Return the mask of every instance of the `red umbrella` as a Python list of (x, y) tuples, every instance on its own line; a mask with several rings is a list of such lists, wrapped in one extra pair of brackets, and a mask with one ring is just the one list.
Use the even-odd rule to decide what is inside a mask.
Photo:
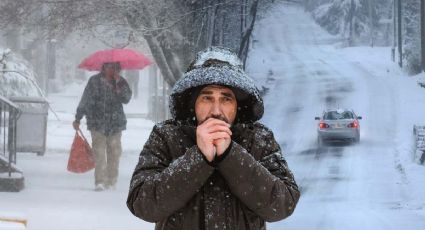
[(92, 54), (88, 57), (83, 60), (78, 66), (78, 68), (84, 69), (92, 71), (100, 71), (103, 64), (104, 63), (119, 62), (122, 69), (130, 69), (128, 70), (142, 69), (152, 63), (149, 59), (142, 54), (133, 50), (129, 49), (110, 49), (108, 50), (104, 50), (98, 51)]

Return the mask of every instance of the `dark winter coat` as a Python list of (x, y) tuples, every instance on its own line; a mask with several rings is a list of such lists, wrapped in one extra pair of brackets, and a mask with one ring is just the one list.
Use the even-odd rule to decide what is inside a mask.
[[(279, 146), (270, 130), (256, 121), (262, 117), (264, 109), (261, 97), (253, 82), (241, 68), (242, 64), (236, 55), (225, 49), (208, 48), (205, 53), (199, 53), (188, 71), (174, 86), (170, 99), (170, 108), (173, 119), (155, 126), (140, 155), (139, 161), (132, 177), (127, 204), (133, 214), (147, 221), (156, 223), (155, 229), (162, 230), (184, 229), (189, 230), (213, 229), (244, 230), (258, 230), (265, 229), (265, 221), (278, 221), (292, 214), (300, 196), (295, 180), (283, 157)], [(222, 85), (232, 89), (236, 96), (238, 106), (236, 123), (232, 126), (232, 142), (224, 154), (210, 163), (203, 156), (196, 144), (196, 134), (194, 100), (202, 87), (213, 84)]]
[(156, 230), (186, 229), (184, 230), (216, 229), (243, 230), (248, 229), (254, 230), (265, 229), (265, 221), (278, 221), (292, 214), (300, 195), (293, 176), (286, 163), (271, 131), (259, 123), (238, 124), (232, 127), (232, 143), (225, 158), (215, 165), (208, 164), (196, 144), (195, 127), (188, 123), (172, 121), (167, 121), (163, 124), (155, 126), (141, 153), (139, 162), (133, 175), (127, 205), (133, 214), (149, 222), (156, 222)]
[(77, 109), (77, 112), (75, 117), (76, 121), (80, 121), (85, 114), (87, 121), (87, 126), (88, 130), (95, 130), (101, 132), (107, 136), (126, 129), (126, 125), (127, 121), (124, 112), (122, 104), (127, 104), (131, 97), (132, 93), (127, 82), (124, 78), (120, 77), (118, 81), (109, 81), (102, 73), (98, 73), (90, 78), (87, 84)]

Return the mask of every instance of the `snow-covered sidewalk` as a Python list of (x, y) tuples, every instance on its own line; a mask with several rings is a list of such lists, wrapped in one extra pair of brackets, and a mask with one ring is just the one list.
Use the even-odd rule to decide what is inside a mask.
[[(153, 229), (153, 224), (145, 222), (133, 216), (127, 208), (126, 203), (130, 178), (138, 160), (138, 156), (154, 124), (150, 121), (140, 118), (128, 118), (128, 126), (122, 137), (123, 153), (121, 158), (119, 176), (116, 190), (110, 190), (99, 192), (94, 192), (94, 170), (84, 174), (69, 173), (66, 169), (70, 148), (75, 132), (72, 128), (75, 111), (85, 85), (86, 84), (73, 84), (60, 94), (51, 94), (48, 98), (59, 119), (50, 111), (47, 132), (47, 150), (44, 156), (38, 156), (33, 153), (18, 153), (18, 160), (17, 165), (23, 170), (25, 178), (25, 189), (18, 193), (0, 193), (0, 212), (7, 213), (23, 213), (26, 217), (28, 222), (27, 229), (38, 230), (59, 229), (66, 230), (85, 229), (89, 230), (94, 229)], [(145, 105), (140, 104), (141, 100), (133, 100), (130, 104), (125, 106), (125, 111), (130, 111), (136, 113), (144, 113)], [(90, 141), (90, 134), (83, 123), (82, 128), (85, 135)], [(11, 228), (11, 224), (7, 223), (7, 229)], [(2, 228), (6, 223), (2, 223)]]

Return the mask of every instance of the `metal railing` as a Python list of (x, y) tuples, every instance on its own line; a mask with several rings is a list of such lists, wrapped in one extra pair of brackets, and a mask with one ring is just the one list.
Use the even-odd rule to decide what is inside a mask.
[(10, 178), (12, 176), (12, 172), (16, 172), (17, 168), (15, 167), (16, 163), (16, 151), (17, 129), (17, 121), (20, 115), (20, 110), (17, 105), (6, 98), (0, 95), (0, 148), (1, 146), (0, 155), (0, 173), (8, 172)]

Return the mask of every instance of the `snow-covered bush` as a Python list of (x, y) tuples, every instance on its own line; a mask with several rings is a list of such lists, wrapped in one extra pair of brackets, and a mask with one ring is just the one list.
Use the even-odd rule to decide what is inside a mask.
[[(305, 8), (311, 12), (313, 17), (319, 25), (323, 27), (330, 33), (334, 35), (339, 35), (342, 39), (347, 40), (347, 46), (371, 44), (372, 40), (374, 45), (384, 45), (388, 46), (392, 44), (393, 30), (393, 1), (379, 0), (369, 1), (371, 0), (320, 0), (316, 1), (310, 0), (305, 0)], [(402, 37), (403, 45), (403, 54), (404, 66), (409, 74), (418, 74), (421, 70), (421, 64), (420, 41), (421, 37), (420, 30), (420, 0), (406, 0), (402, 2), (402, 27), (403, 33)]]
[(13, 54), (9, 49), (4, 49), (0, 48), (0, 95), (1, 95), (7, 98), (16, 97), (41, 97), (42, 95), (35, 81), (35, 74), (31, 67), (29, 63)]
[(361, 38), (365, 36), (368, 30), (368, 21), (367, 14), (362, 14), (364, 5), (361, 0), (334, 0), (318, 7), (313, 11), (313, 18), (323, 27), (327, 29), (330, 33), (335, 35), (339, 35), (343, 38), (351, 40), (349, 45), (351, 45), (356, 41), (360, 40)]
[(338, 35), (342, 38), (347, 40), (349, 46), (360, 44), (369, 44), (372, 38), (376, 44), (389, 43), (388, 34), (390, 31), (388, 25), (381, 24), (378, 22), (382, 19), (392, 18), (391, 3), (384, 0), (376, 0), (372, 2), (368, 0), (321, 0), (319, 1), (306, 1), (305, 6), (307, 10), (311, 11), (313, 17), (319, 25), (323, 27), (330, 33), (334, 35)]

